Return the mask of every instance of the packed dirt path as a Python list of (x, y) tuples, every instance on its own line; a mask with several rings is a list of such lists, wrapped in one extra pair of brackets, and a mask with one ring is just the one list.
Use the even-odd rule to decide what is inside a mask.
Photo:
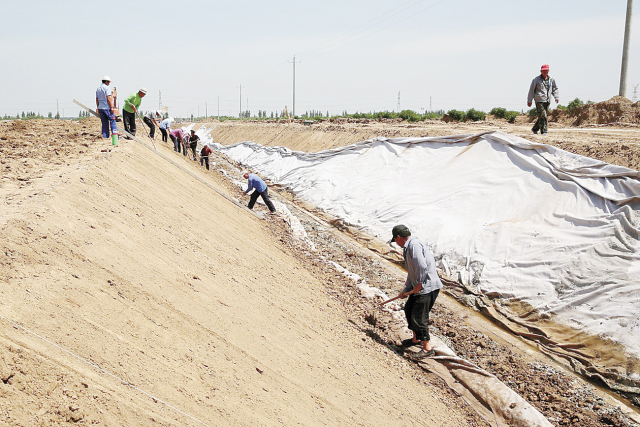
[(0, 122), (2, 174), (0, 216), (0, 284), (0, 425), (20, 426), (87, 425), (129, 426), (386, 425), (482, 426), (487, 425), (434, 375), (426, 373), (376, 341), (349, 321), (350, 309), (325, 286), (322, 270), (313, 271), (291, 253), (295, 248), (280, 218), (270, 215), (263, 220), (219, 195), (240, 196), (223, 174), (208, 171), (157, 141), (159, 151), (183, 164), (183, 171), (138, 144), (124, 141), (107, 156), (105, 143), (95, 136), (100, 130), (96, 119), (81, 121)]

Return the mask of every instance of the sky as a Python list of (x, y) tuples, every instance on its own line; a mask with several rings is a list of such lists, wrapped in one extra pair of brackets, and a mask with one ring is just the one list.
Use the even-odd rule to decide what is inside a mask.
[[(184, 0), (179, 2), (137, 0), (83, 1), (0, 0), (4, 4), (0, 29), (0, 52), (4, 61), (0, 70), (0, 116), (32, 112), (77, 117), (80, 110), (73, 99), (95, 108), (95, 91), (104, 75), (110, 76), (120, 101), (143, 86), (149, 91), (140, 108), (145, 111), (165, 106), (173, 117), (238, 115), (240, 110), (275, 112), (294, 109), (294, 59), (295, 55), (295, 114), (313, 110), (331, 114), (410, 109), (420, 113), (431, 110), (466, 110), (473, 108), (487, 112), (496, 106), (518, 111), (527, 110), (526, 97), (531, 81), (546, 63), (560, 90), (561, 105), (577, 98), (599, 102), (618, 95), (627, 0), (397, 0), (325, 0), (321, 2), (283, 0), (257, 1)], [(640, 84), (640, 30), (637, 23), (631, 32), (627, 98), (633, 99), (634, 86)]]

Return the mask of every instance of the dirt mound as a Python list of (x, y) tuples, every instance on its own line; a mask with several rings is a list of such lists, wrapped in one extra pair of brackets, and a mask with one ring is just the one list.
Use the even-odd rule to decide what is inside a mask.
[(3, 179), (14, 181), (28, 181), (40, 177), (42, 173), (56, 168), (67, 163), (70, 159), (78, 157), (88, 153), (90, 145), (101, 140), (96, 129), (100, 120), (92, 118), (78, 121), (60, 120), (21, 120), (9, 121), (0, 123), (0, 160), (2, 164)]
[(625, 97), (619, 96), (615, 96), (608, 100), (598, 103), (586, 104), (577, 108), (572, 112), (557, 109), (552, 112), (552, 121), (568, 126), (617, 125), (640, 125), (640, 103), (634, 103)]

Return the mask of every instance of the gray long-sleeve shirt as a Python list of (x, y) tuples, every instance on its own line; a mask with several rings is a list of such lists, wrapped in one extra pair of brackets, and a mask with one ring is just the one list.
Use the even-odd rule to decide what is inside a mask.
[(441, 289), (443, 285), (436, 271), (435, 259), (427, 246), (414, 236), (409, 237), (403, 248), (403, 254), (408, 274), (403, 292), (408, 292), (414, 288), (418, 283), (422, 283), (422, 288), (418, 294), (427, 294), (437, 289)]
[(558, 88), (554, 79), (548, 76), (545, 80), (541, 74), (532, 80), (527, 100), (528, 105), (533, 99), (537, 102), (551, 102), (550, 96), (551, 94), (557, 103), (559, 99), (559, 93)]

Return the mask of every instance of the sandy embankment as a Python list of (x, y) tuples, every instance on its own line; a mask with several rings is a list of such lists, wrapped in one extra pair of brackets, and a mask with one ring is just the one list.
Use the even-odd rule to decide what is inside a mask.
[(213, 121), (196, 125), (215, 126), (212, 135), (215, 141), (226, 144), (244, 141), (252, 141), (268, 146), (284, 146), (294, 150), (313, 152), (339, 147), (378, 137), (392, 138), (401, 137), (428, 137), (479, 133), (498, 130), (537, 142), (556, 146), (565, 150), (640, 171), (640, 128), (616, 127), (566, 127), (552, 122), (548, 136), (534, 135), (530, 132), (531, 125), (521, 118), (517, 124), (510, 124), (504, 120), (495, 118), (483, 122), (449, 123), (438, 121), (421, 122), (412, 124), (404, 122), (380, 122), (374, 121), (353, 123), (345, 121), (316, 123), (310, 126), (305, 126), (295, 123), (280, 122), (276, 123), (227, 121), (221, 122)]
[[(282, 226), (276, 217), (262, 220), (230, 203), (214, 191), (137, 144), (123, 143), (105, 159), (102, 142), (89, 135), (98, 129), (92, 121), (84, 134), (80, 124), (64, 124), (65, 128), (34, 134), (33, 145), (49, 137), (48, 146), (38, 146), (41, 152), (68, 147), (71, 132), (77, 142), (85, 143), (80, 153), (70, 152), (57, 165), (45, 162), (30, 166), (3, 150), (3, 164), (12, 168), (3, 177), (0, 229), (3, 258), (0, 267), (0, 377), (0, 425), (62, 425), (70, 421), (102, 425), (234, 425), (411, 425), (468, 426), (485, 425), (432, 375), (425, 374), (348, 323), (348, 311), (300, 261), (290, 255), (290, 239), (273, 231)], [(231, 196), (235, 194), (222, 177), (178, 156), (156, 140), (162, 153), (177, 157), (187, 169)], [(51, 142), (49, 135), (60, 131), (60, 137)], [(3, 139), (3, 149), (13, 141)], [(3, 124), (3, 133), (13, 125)]]
[[(55, 121), (0, 123), (2, 173), (0, 227), (4, 257), (0, 266), (1, 295), (0, 318), (0, 419), (10, 425), (61, 425), (70, 420), (107, 425), (486, 425), (434, 375), (418, 369), (382, 345), (396, 338), (382, 317), (374, 329), (363, 320), (369, 310), (351, 281), (317, 260), (319, 254), (393, 290), (402, 286), (396, 275), (390, 275), (374, 260), (335, 238), (334, 233), (311, 221), (305, 224), (319, 251), (307, 256), (277, 216), (260, 220), (234, 205), (203, 184), (136, 144), (122, 144), (106, 160), (100, 140), (93, 137), (100, 128), (94, 118), (79, 123)], [(587, 427), (632, 424), (588, 385), (575, 383), (575, 378), (542, 363), (543, 359), (514, 343), (514, 339), (443, 297), (435, 309), (435, 329), (474, 363), (490, 371), (521, 394), (556, 425), (576, 424)], [(249, 140), (311, 151), (344, 145), (376, 136), (428, 136), (455, 133), (477, 133), (481, 125), (381, 125), (382, 130), (348, 124), (333, 131), (303, 127), (226, 122), (219, 125), (213, 136), (222, 143)], [(208, 172), (156, 141), (159, 150), (230, 197), (242, 197), (225, 176), (215, 171), (224, 161)]]

